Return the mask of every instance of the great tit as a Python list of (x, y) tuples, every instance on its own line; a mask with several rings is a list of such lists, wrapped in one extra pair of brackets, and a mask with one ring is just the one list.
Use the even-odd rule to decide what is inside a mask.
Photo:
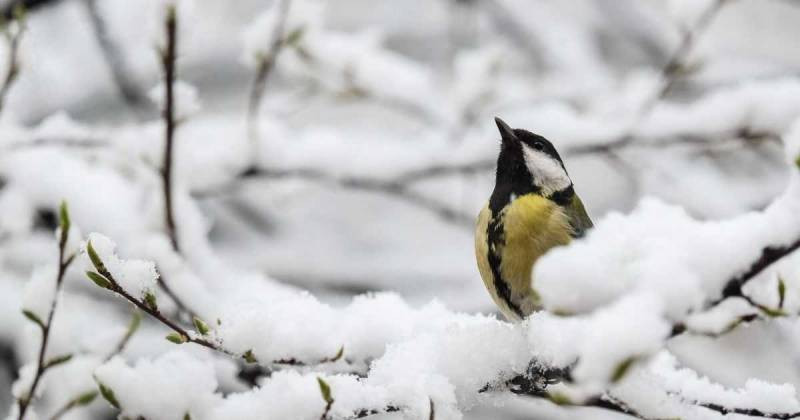
[(475, 249), (479, 271), (487, 289), (505, 317), (511, 321), (520, 321), (540, 307), (539, 298), (533, 286), (532, 269), (537, 259), (554, 247), (567, 244), (574, 238), (582, 236), (593, 224), (577, 194), (561, 158), (551, 142), (543, 137), (521, 129), (511, 129), (501, 118), (494, 118), (501, 135), (501, 147), (497, 162), (495, 186), (487, 205), (481, 210), (476, 224)]

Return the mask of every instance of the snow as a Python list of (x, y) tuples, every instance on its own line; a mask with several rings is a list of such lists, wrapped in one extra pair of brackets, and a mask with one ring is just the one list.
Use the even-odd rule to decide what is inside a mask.
[[(41, 387), (47, 391), (48, 398), (51, 398), (54, 406), (59, 407), (63, 406), (76, 397), (93, 391), (97, 391), (97, 385), (93, 377), (93, 373), (97, 367), (102, 364), (102, 359), (95, 355), (74, 355), (69, 362), (51, 370), (43, 377)], [(96, 410), (101, 403), (97, 402), (103, 398), (98, 396), (90, 409)]]
[[(12, 406), (6, 420), (15, 420), (19, 419), (19, 409), (17, 405), (12, 405)], [(38, 420), (40, 417), (36, 414), (35, 409), (29, 408), (27, 412), (25, 413), (24, 420)]]
[(694, 25), (704, 13), (712, 7), (716, 3), (720, 0), (667, 0), (667, 8), (671, 16), (684, 27), (690, 27)]
[(12, 386), (11, 393), (16, 398), (22, 398), (28, 395), (36, 374), (36, 365), (32, 362), (21, 367), (19, 371), (19, 376)]
[(742, 316), (755, 314), (756, 312), (752, 306), (743, 299), (736, 298), (727, 300), (705, 312), (696, 313), (688, 317), (686, 324), (689, 329), (694, 332), (717, 334), (722, 333), (732, 326), (734, 322)]
[(55, 265), (47, 265), (36, 269), (32, 274), (30, 280), (26, 285), (24, 291), (22, 305), (22, 309), (32, 312), (41, 322), (46, 323), (56, 294), (56, 283), (57, 269)]
[(27, 232), (32, 228), (33, 221), (29, 216), (32, 212), (31, 204), (26, 198), (25, 194), (12, 188), (5, 188), (0, 195), (0, 212), (4, 215), (0, 222), (0, 237), (7, 235), (19, 235)]
[(143, 299), (148, 294), (155, 294), (156, 285), (158, 276), (154, 263), (150, 261), (130, 259), (126, 260), (119, 258), (116, 253), (116, 245), (110, 238), (98, 233), (90, 233), (86, 243), (83, 247), (84, 251), (82, 255), (85, 271), (97, 271), (89, 258), (86, 248), (90, 243), (109, 272), (121, 288), (136, 298)]
[(96, 369), (94, 373), (97, 382), (111, 389), (119, 403), (124, 416), (158, 419), (183, 418), (188, 413), (192, 419), (203, 419), (203, 414), (211, 407), (217, 382), (210, 364), (180, 351), (174, 351), (165, 354), (152, 361), (145, 359), (137, 361), (134, 366), (130, 366), (120, 357), (116, 357)]
[[(695, 220), (679, 207), (665, 204), (654, 199), (645, 200), (630, 215), (612, 214), (599, 223), (586, 238), (569, 247), (556, 249), (543, 258), (535, 267), (535, 288), (540, 294), (546, 307), (555, 310), (575, 313), (586, 312), (612, 301), (634, 289), (655, 291), (662, 298), (666, 315), (677, 320), (687, 313), (699, 309), (704, 303), (717, 297), (728, 280), (749, 267), (749, 262), (757, 259), (763, 247), (787, 245), (800, 231), (800, 226), (793, 215), (800, 209), (800, 186), (797, 172), (792, 170), (792, 182), (784, 194), (774, 202), (762, 213), (749, 213), (729, 220), (703, 222)], [(569, 263), (575, 261), (585, 262), (580, 264)]]
[[(198, 92), (196, 87), (182, 80), (176, 80), (173, 84), (174, 105), (173, 112), (173, 116), (176, 121), (181, 121), (197, 113), (201, 108)], [(150, 90), (149, 96), (152, 101), (157, 104), (159, 108), (163, 110), (166, 106), (165, 97), (165, 92), (166, 86), (163, 81)]]
[[(274, 32), (280, 12), (281, 1), (273, 1), (270, 6), (257, 15), (255, 19), (243, 29), (241, 36), (243, 47), (242, 63), (254, 68), (258, 59), (267, 55), (272, 45)], [(283, 33), (283, 37), (301, 30), (304, 36), (310, 32), (323, 30), (326, 2), (318, 0), (293, 0), (289, 4)]]
[[(103, 362), (125, 332), (130, 304), (87, 281), (83, 271), (93, 269), (84, 252), (66, 274), (46, 355), (74, 354), (72, 360), (45, 375), (34, 408), (45, 419), (70, 398), (97, 387), (96, 379), (113, 389), (123, 412), (113, 412), (101, 398), (64, 418), (78, 419), (114, 416), (179, 419), (189, 412), (192, 419), (320, 418), (324, 408), (317, 379), (322, 377), (333, 390), (332, 418), (348, 418), (357, 410), (398, 406), (402, 411), (383, 418), (427, 418), (431, 400), (440, 419), (515, 418), (622, 418), (596, 409), (565, 409), (534, 399), (513, 397), (503, 383), (526, 370), (531, 360), (543, 367), (571, 367), (573, 382), (548, 388), (577, 402), (602, 395), (622, 400), (650, 418), (723, 419), (694, 402), (756, 407), (771, 412), (797, 410), (795, 359), (799, 324), (793, 315), (774, 320), (739, 298), (708, 308), (728, 279), (744, 271), (766, 245), (786, 245), (799, 235), (796, 159), (800, 152), (800, 84), (792, 76), (797, 47), (767, 40), (797, 39), (796, 11), (788, 5), (730, 2), (708, 32), (697, 39), (704, 66), (680, 78), (673, 92), (633, 126), (639, 107), (650, 100), (661, 84), (658, 65), (672, 50), (675, 30), (662, 5), (553, 2), (532, 9), (525, 1), (507, 0), (488, 7), (469, 1), (452, 9), (440, 2), (351, 2), (292, 0), (285, 33), (303, 33), (281, 53), (257, 120), (263, 138), (253, 154), (243, 117), (256, 60), (270, 46), (278, 2), (194, 2), (156, 0), (140, 3), (106, 0), (97, 5), (130, 76), (144, 87), (161, 78), (156, 47), (164, 47), (164, 12), (171, 3), (178, 7), (177, 117), (182, 123), (175, 139), (174, 203), (181, 253), (174, 252), (165, 233), (160, 171), (164, 156), (163, 123), (158, 115), (132, 113), (122, 104), (81, 2), (68, 2), (32, 13), (22, 53), (23, 70), (4, 107), (0, 132), (0, 349), (11, 349), (23, 368), (14, 393), (28, 387), (41, 336), (19, 311), (24, 307), (45, 318), (53, 298), (57, 241), (47, 216), (65, 199), (74, 217), (66, 254), (85, 247), (79, 224), (90, 240), (120, 285), (138, 299), (157, 291), (159, 275), (188, 308), (210, 325), (209, 339), (237, 355), (250, 351), (269, 375), (249, 384), (238, 377), (244, 361), (188, 343), (178, 346), (163, 339), (168, 330), (150, 319), (117, 358)], [(301, 169), (335, 178), (388, 181), (414, 170), (476, 162), (490, 167), (498, 150), (494, 115), (553, 140), (597, 226), (587, 237), (550, 253), (537, 264), (533, 283), (548, 309), (515, 326), (498, 319), (475, 269), (471, 229), (450, 223), (395, 192), (350, 188), (334, 181), (237, 177), (251, 162), (275, 171)], [(490, 169), (475, 174), (446, 176), (414, 183), (406, 189), (467, 215), (475, 215), (491, 191), (493, 178)], [(790, 315), (800, 310), (800, 271), (796, 254), (768, 268), (744, 288), (754, 301), (777, 310), (779, 278), (787, 287), (783, 310)], [(683, 1), (666, 4), (682, 29), (691, 26), (711, 2)], [(610, 154), (574, 154), (582, 146), (612, 143), (631, 130), (635, 141)], [(741, 129), (782, 135), (787, 153), (783, 156), (775, 140), (735, 139)], [(164, 316), (191, 325), (160, 290), (158, 306)], [(748, 314), (761, 318), (728, 331), (739, 318)], [(685, 325), (688, 333), (671, 340), (672, 327)], [(150, 96), (161, 107), (163, 83)], [(279, 359), (295, 359), (306, 366), (275, 364)], [(10, 407), (9, 393), (0, 392), (0, 405)], [(342, 360), (326, 362), (342, 349)], [(7, 386), (0, 366), (0, 391)]]
[(757, 379), (749, 379), (742, 388), (730, 389), (715, 383), (691, 370), (684, 368), (680, 368), (677, 361), (667, 353), (662, 353), (654, 360), (652, 370), (662, 379), (665, 390), (673, 392), (678, 392), (686, 398), (709, 403), (714, 403), (729, 407), (750, 407), (768, 412), (795, 412), (800, 411), (800, 402), (798, 402), (795, 387), (789, 384), (770, 384)]
[[(77, 255), (81, 250), (83, 239), (82, 233), (79, 227), (75, 223), (71, 223), (64, 249), (64, 260), (68, 259), (73, 256)], [(60, 241), (62, 233), (60, 226), (55, 232), (55, 237), (57, 241)]]
[[(292, 371), (287, 372), (278, 372), (260, 387), (249, 392), (230, 395), (206, 416), (200, 418), (217, 419), (235, 418), (245, 420), (265, 418), (281, 418), (308, 419), (319, 418), (324, 411), (325, 403), (320, 394), (316, 376), (312, 374), (305, 375)], [(362, 383), (352, 376), (322, 376), (331, 388), (334, 401), (330, 415), (338, 417), (352, 416), (356, 410), (367, 408), (382, 409), (387, 398), (386, 391)]]

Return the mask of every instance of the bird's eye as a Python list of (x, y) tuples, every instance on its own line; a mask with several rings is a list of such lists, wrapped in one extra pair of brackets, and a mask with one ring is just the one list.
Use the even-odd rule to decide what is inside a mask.
[(533, 148), (539, 151), (541, 151), (545, 149), (544, 143), (537, 141), (533, 143)]

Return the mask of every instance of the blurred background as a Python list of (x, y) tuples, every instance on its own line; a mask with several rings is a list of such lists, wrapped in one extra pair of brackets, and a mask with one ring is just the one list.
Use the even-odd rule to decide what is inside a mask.
[[(494, 308), (477, 273), (473, 252), (472, 222), (492, 190), (494, 162), (499, 142), (493, 117), (548, 137), (560, 151), (577, 189), (595, 222), (610, 212), (630, 212), (644, 195), (681, 205), (697, 219), (724, 218), (764, 207), (787, 183), (778, 136), (800, 112), (800, 2), (789, 0), (405, 0), (269, 1), (241, 0), (180, 2), (177, 74), (186, 84), (178, 99), (183, 120), (176, 135), (176, 182), (203, 210), (202, 230), (220, 259), (309, 291), (322, 300), (342, 305), (354, 295), (374, 291), (396, 291), (414, 305), (437, 299), (454, 311), (493, 313)], [(150, 93), (162, 76), (157, 52), (160, 21), (152, 17), (158, 1), (102, 0), (26, 0), (25, 28), (18, 45), (19, 74), (3, 97), (0, 139), (0, 373), (0, 415), (10, 404), (10, 383), (32, 346), (21, 339), (18, 298), (33, 266), (51, 256), (40, 251), (51, 243), (57, 202), (66, 197), (85, 232), (96, 231), (122, 239), (161, 220), (146, 203), (158, 186), (154, 175), (141, 175), (140, 164), (157, 166), (162, 158), (162, 129)], [(7, 29), (7, 42), (0, 42), (0, 69), (8, 70), (15, 31)], [(497, 418), (496, 408), (476, 407), (472, 418)], [(529, 418), (525, 410), (509, 402), (507, 418)], [(747, 378), (747, 367), (723, 378), (732, 384)], [(795, 373), (774, 371), (771, 375), (797, 384)], [(550, 409), (541, 418), (572, 418)], [(7, 1), (0, 8), (11, 17), (13, 4)], [(285, 35), (275, 47), (276, 27)]]

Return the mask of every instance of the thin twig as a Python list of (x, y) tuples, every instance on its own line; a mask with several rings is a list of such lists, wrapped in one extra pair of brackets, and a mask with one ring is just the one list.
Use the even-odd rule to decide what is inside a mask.
[(112, 77), (120, 95), (124, 102), (142, 118), (152, 112), (151, 104), (134, 78), (130, 74), (125, 58), (121, 53), (120, 49), (113, 41), (106, 24), (98, 9), (98, 0), (86, 0), (84, 1), (93, 33), (101, 52), (110, 71)]
[(158, 283), (160, 287), (164, 292), (173, 302), (177, 308), (178, 318), (183, 317), (184, 321), (190, 320), (198, 314), (189, 307), (172, 289), (167, 283), (162, 273), (159, 271)]
[[(657, 104), (667, 96), (685, 67), (685, 61), (693, 49), (697, 39), (705, 31), (721, 9), (729, 0), (715, 0), (713, 4), (708, 7), (694, 23), (691, 27), (685, 30), (677, 47), (660, 71), (659, 82), (659, 88), (647, 100), (643, 102), (634, 115), (625, 132), (613, 141), (601, 146), (601, 150), (608, 150), (626, 146), (634, 140), (634, 133), (641, 123), (650, 115)], [(591, 145), (585, 147), (581, 153), (590, 153), (594, 152)]]
[(22, 420), (26, 413), (35, 394), (42, 377), (51, 365), (45, 359), (52, 324), (58, 301), (58, 297), (66, 271), (74, 259), (75, 255), (66, 256), (66, 248), (70, 227), (67, 215), (65, 218), (66, 210), (65, 204), (62, 204), (62, 215), (58, 259), (59, 261), (55, 287), (55, 292), (47, 318), (47, 322), (37, 322), (42, 334), (34, 379), (28, 392), (22, 397), (17, 400), (18, 406), (18, 420)]
[(176, 125), (174, 111), (174, 83), (176, 76), (177, 20), (175, 6), (170, 4), (167, 9), (167, 13), (165, 21), (166, 41), (166, 49), (161, 53), (165, 87), (164, 108), (162, 112), (165, 130), (164, 160), (162, 170), (162, 178), (165, 213), (165, 223), (167, 232), (174, 250), (180, 251), (174, 216), (173, 189), (173, 156), (174, 136)]
[(716, 0), (709, 7), (705, 9), (692, 26), (688, 28), (684, 31), (677, 47), (660, 71), (660, 88), (657, 93), (646, 101), (640, 109), (634, 120), (634, 126), (638, 125), (651, 112), (655, 105), (669, 93), (681, 74), (685, 67), (685, 61), (694, 48), (696, 41), (705, 31), (723, 7), (729, 0)]
[(654, 420), (643, 415), (628, 405), (609, 395), (605, 395), (591, 399), (586, 403), (580, 406), (593, 407), (628, 415), (643, 420)]
[(92, 390), (79, 395), (68, 401), (58, 410), (50, 417), (50, 420), (58, 420), (70, 411), (78, 407), (85, 406), (91, 403), (99, 395), (98, 391)]
[[(239, 181), (253, 178), (271, 180), (291, 179), (312, 182), (333, 184), (343, 188), (386, 194), (432, 212), (447, 222), (466, 227), (473, 227), (474, 217), (464, 213), (414, 190), (413, 184), (432, 179), (453, 176), (465, 176), (480, 173), (485, 173), (493, 169), (496, 164), (494, 159), (480, 159), (473, 161), (451, 165), (438, 164), (405, 172), (391, 178), (384, 179), (354, 176), (337, 176), (321, 170), (311, 168), (277, 169), (250, 167), (237, 175), (230, 183), (234, 186)], [(605, 156), (614, 156), (617, 151), (630, 147), (647, 148), (662, 148), (683, 145), (704, 145), (717, 144), (725, 139), (743, 140), (750, 142), (780, 139), (776, 134), (767, 132), (757, 132), (747, 127), (743, 127), (732, 131), (718, 134), (711, 140), (707, 137), (684, 135), (657, 141), (640, 142), (614, 140), (596, 144), (575, 146), (564, 150), (565, 155), (601, 154)], [(214, 195), (219, 191), (230, 192), (235, 190), (231, 184), (213, 191), (195, 194), (200, 197)]]
[[(70, 411), (76, 408), (90, 404), (97, 396), (98, 392), (93, 390), (76, 396), (68, 401), (50, 417), (50, 420), (57, 420)], [(138, 311), (134, 311), (132, 318), (124, 334), (114, 348), (103, 360), (107, 362), (116, 355), (121, 354), (138, 328), (141, 321), (141, 316)]]
[(38, 138), (28, 141), (18, 141), (12, 142), (0, 147), (0, 151), (9, 152), (40, 147), (58, 147), (82, 149), (94, 149), (110, 145), (107, 141), (103, 141), (98, 139), (78, 137), (56, 137), (48, 138)]
[[(237, 359), (243, 359), (250, 363), (256, 363), (254, 355), (249, 351), (244, 354), (239, 354), (224, 347), (220, 344), (201, 335), (191, 332), (161, 313), (159, 309), (151, 304), (142, 299), (138, 299), (134, 297), (123, 288), (119, 284), (113, 276), (102, 263), (94, 266), (98, 273), (89, 272), (90, 276), (98, 274), (107, 280), (107, 284), (101, 286), (116, 293), (173, 331), (178, 335), (177, 339), (182, 343), (190, 342), (224, 354)], [(323, 359), (314, 363), (308, 362), (303, 362), (296, 359), (284, 359), (273, 361), (270, 365), (282, 365), (307, 366), (313, 364), (317, 365), (335, 362), (342, 359), (343, 348), (333, 357)], [(93, 250), (87, 252), (93, 253)], [(87, 247), (91, 247), (90, 243)]]
[[(8, 52), (6, 72), (5, 77), (0, 88), (0, 113), (3, 110), (9, 91), (19, 75), (20, 66), (19, 61), (19, 46), (23, 35), (26, 29), (23, 6), (17, 3), (14, 9), (14, 19), (10, 22), (5, 24), (3, 30), (8, 46)], [(12, 27), (13, 23), (17, 26)]]
[(278, 56), (285, 45), (285, 27), (291, 0), (278, 0), (276, 21), (274, 26), (270, 44), (268, 51), (258, 58), (257, 70), (254, 78), (248, 101), (247, 122), (249, 130), (250, 138), (253, 147), (252, 154), (252, 158), (257, 160), (258, 152), (258, 143), (260, 140), (260, 134), (257, 120), (260, 113), (261, 104), (266, 89), (268, 78), (275, 66)]
[(113, 358), (113, 357), (122, 353), (132, 337), (137, 330), (141, 321), (141, 316), (138, 311), (134, 311), (133, 315), (125, 333), (114, 348), (104, 359), (105, 363), (106, 362)]
[(447, 171), (453, 174), (459, 174), (486, 170), (489, 165), (494, 166), (494, 162), (482, 161), (476, 164), (447, 167), (435, 167), (423, 170), (410, 172), (392, 180), (385, 180), (356, 177), (339, 177), (313, 169), (278, 170), (272, 169), (251, 169), (241, 177), (246, 178), (282, 179), (288, 178), (321, 183), (331, 183), (344, 188), (389, 194), (417, 206), (431, 211), (444, 220), (460, 226), (472, 226), (474, 222), (474, 217), (455, 210), (445, 204), (413, 190), (411, 184), (427, 177), (444, 175)]

